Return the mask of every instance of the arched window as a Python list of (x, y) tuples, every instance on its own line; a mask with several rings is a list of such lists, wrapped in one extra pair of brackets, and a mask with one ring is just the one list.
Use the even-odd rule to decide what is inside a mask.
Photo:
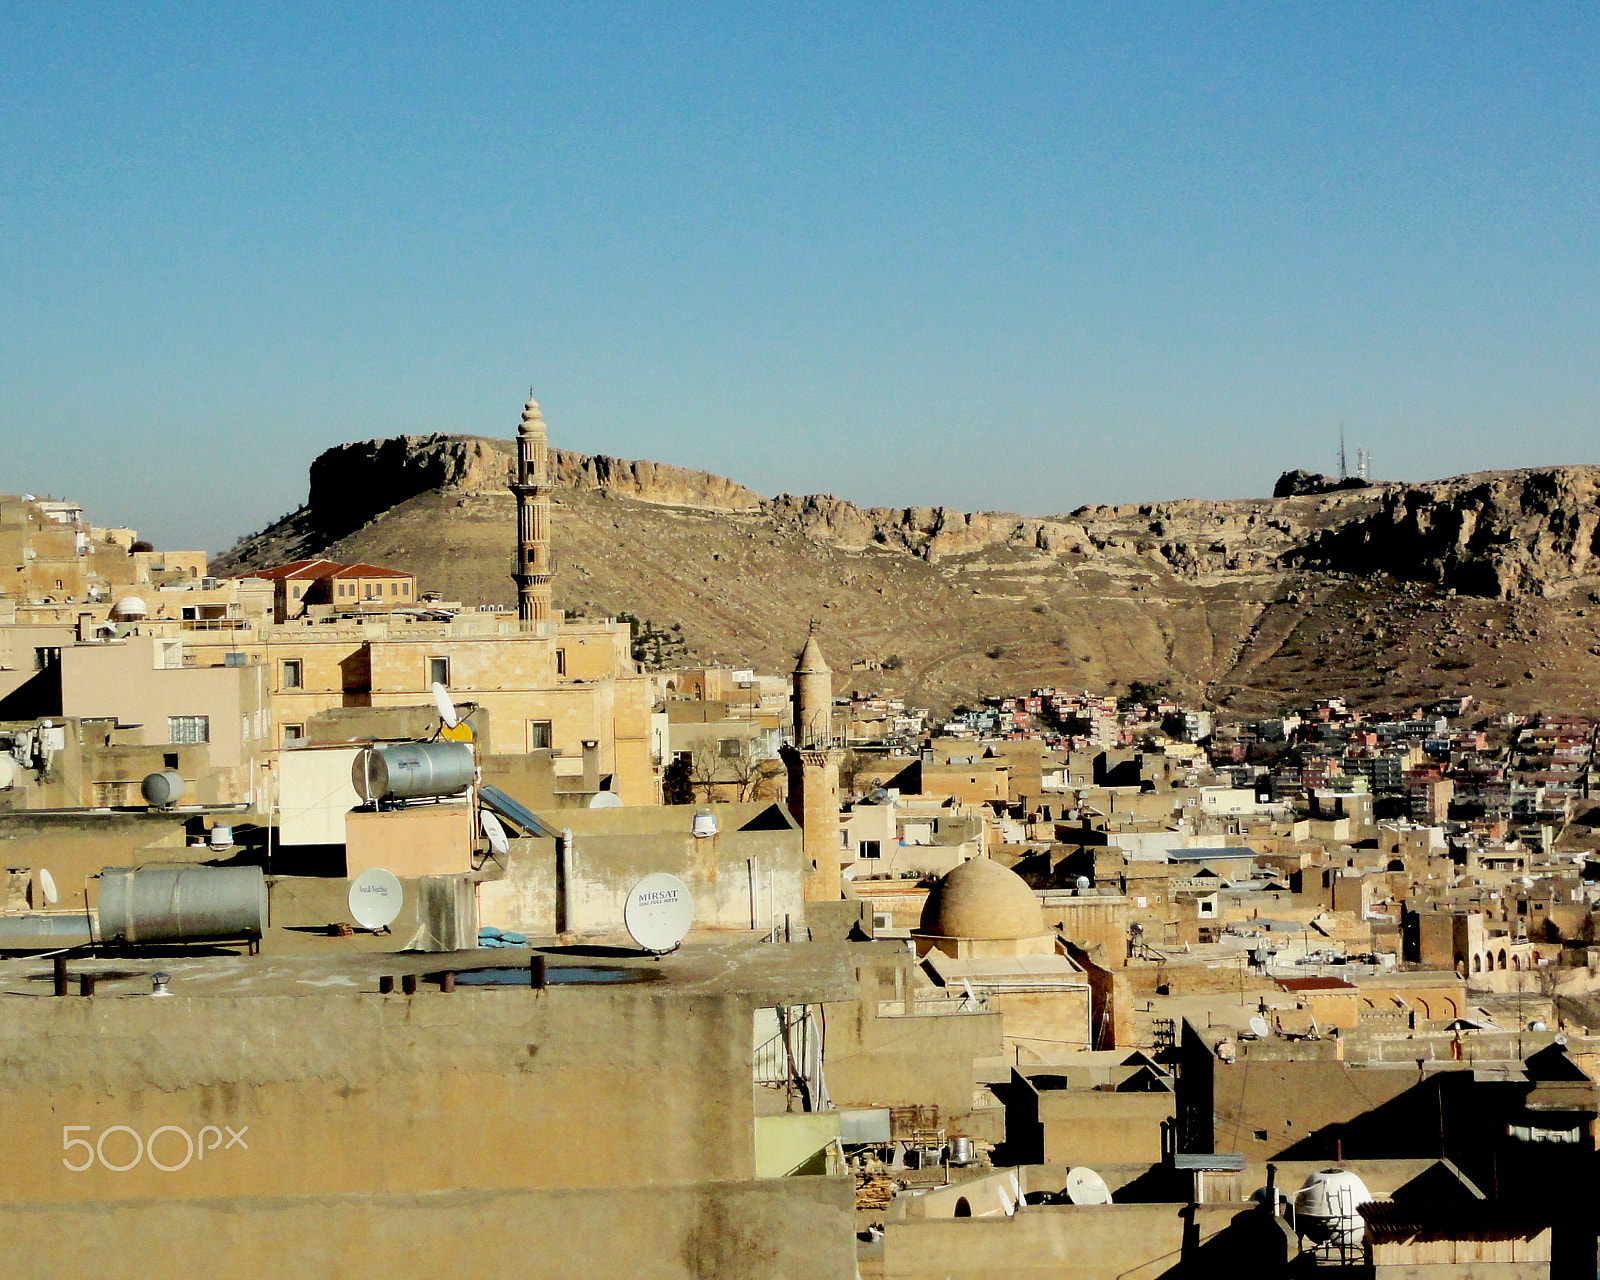
[(1473, 957), (1473, 973), (1482, 973), (1482, 958), (1481, 953), (1475, 953)]
[(1514, 970), (1521, 971), (1521, 959), (1520, 955), (1514, 954), (1512, 956), (1512, 965)]
[(954, 1217), (963, 1218), (972, 1216), (971, 1207), (966, 1197), (962, 1197), (957, 1200), (954, 1210)]
[(1503, 971), (1507, 968), (1507, 952), (1503, 947), (1498, 954), (1498, 968)]

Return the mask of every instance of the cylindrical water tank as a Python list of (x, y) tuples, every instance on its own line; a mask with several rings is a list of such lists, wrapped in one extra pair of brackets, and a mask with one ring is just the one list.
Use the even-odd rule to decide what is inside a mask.
[(471, 744), (439, 740), (425, 743), (396, 743), (375, 745), (358, 753), (352, 765), (352, 782), (359, 796), (369, 802), (387, 798), (412, 799), (453, 795), (465, 790), (474, 780), (475, 762)]
[(106, 868), (101, 872), (98, 900), (99, 935), (102, 942), (140, 943), (262, 936), (267, 922), (267, 894), (264, 874), (260, 867), (209, 867), (184, 864), (168, 864), (133, 868)]
[(233, 844), (233, 835), (231, 826), (216, 825), (211, 828), (209, 835), (210, 845), (215, 848), (227, 848)]
[(1318, 1242), (1328, 1241), (1347, 1246), (1359, 1245), (1364, 1233), (1364, 1223), (1359, 1211), (1360, 1206), (1371, 1201), (1372, 1196), (1359, 1176), (1347, 1170), (1331, 1168), (1311, 1173), (1294, 1198), (1296, 1228), (1304, 1235)]
[(162, 807), (176, 803), (182, 796), (186, 787), (184, 779), (175, 771), (165, 771), (148, 775), (141, 782), (141, 793), (146, 802), (153, 807)]

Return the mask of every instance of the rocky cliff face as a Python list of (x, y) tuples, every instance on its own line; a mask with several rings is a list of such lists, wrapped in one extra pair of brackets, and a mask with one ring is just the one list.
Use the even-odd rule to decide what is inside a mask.
[(1465, 475), (1424, 485), (1387, 487), (1378, 506), (1362, 516), (1312, 536), (1289, 559), (1298, 566), (1358, 574), (1386, 573), (1401, 579), (1428, 583), (1471, 595), (1509, 599), (1526, 595), (1561, 597), (1580, 587), (1588, 591), (1600, 578), (1600, 467), (1569, 466)]
[[(1514, 692), (1600, 682), (1600, 646), (1591, 645), (1585, 606), (1600, 599), (1600, 469), (1582, 466), (1472, 475), (1425, 484), (1338, 488), (1299, 482), (1282, 498), (1090, 506), (1051, 517), (924, 507), (866, 508), (826, 495), (764, 497), (725, 478), (672, 466), (551, 451), (557, 606), (592, 613), (628, 612), (678, 626), (696, 657), (782, 668), (813, 619), (820, 619), (840, 669), (872, 670), (890, 656), (902, 677), (890, 689), (938, 703), (999, 687), (1104, 686), (1131, 679), (1165, 679), (1211, 697), (1275, 702), (1283, 690), (1347, 692), (1354, 677), (1373, 698), (1479, 685)], [(218, 570), (238, 571), (313, 554), (400, 564), (451, 598), (509, 605), (515, 524), (512, 441), (432, 435), (341, 445), (314, 462), (308, 506), (231, 551)]]

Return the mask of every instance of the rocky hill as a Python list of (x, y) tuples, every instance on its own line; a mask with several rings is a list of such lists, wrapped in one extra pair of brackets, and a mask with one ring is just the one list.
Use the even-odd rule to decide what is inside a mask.
[[(1344, 691), (1367, 701), (1407, 701), (1461, 688), (1495, 705), (1587, 707), (1600, 669), (1590, 614), (1600, 596), (1600, 469), (1584, 465), (1471, 475), (1424, 484), (1351, 487), (1292, 472), (1275, 498), (1086, 507), (1050, 517), (926, 508), (865, 508), (825, 495), (766, 497), (712, 473), (552, 450), (556, 605), (595, 616), (628, 612), (674, 632), (696, 659), (784, 669), (814, 618), (845, 683), (903, 693), (924, 704), (947, 705), (977, 693), (1038, 685), (1106, 687), (1134, 680), (1167, 680), (1187, 692), (1243, 707), (1274, 706), (1285, 697)], [(314, 553), (397, 564), (452, 599), (511, 604), (514, 444), (475, 436), (406, 437), (337, 446), (313, 462), (308, 505), (234, 548), (218, 567), (232, 573)]]

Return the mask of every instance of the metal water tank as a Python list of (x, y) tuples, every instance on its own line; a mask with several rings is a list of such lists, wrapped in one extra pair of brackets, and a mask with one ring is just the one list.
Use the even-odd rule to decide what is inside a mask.
[(352, 782), (358, 794), (367, 802), (383, 799), (412, 799), (455, 795), (470, 786), (475, 776), (475, 761), (471, 744), (441, 740), (429, 742), (376, 744), (358, 753), (352, 765)]
[(264, 874), (260, 867), (209, 867), (184, 864), (165, 864), (132, 868), (105, 868), (101, 873), (98, 900), (99, 935), (102, 942), (143, 943), (165, 941), (187, 941), (217, 938), (260, 938), (267, 924), (267, 894)]
[(171, 770), (147, 775), (141, 783), (141, 793), (146, 802), (153, 807), (163, 807), (174, 804), (182, 797), (186, 787), (185, 780), (177, 773)]
[(1316, 1242), (1330, 1242), (1347, 1247), (1359, 1245), (1364, 1233), (1364, 1222), (1359, 1212), (1360, 1206), (1371, 1201), (1372, 1196), (1359, 1176), (1347, 1170), (1329, 1168), (1311, 1173), (1294, 1198), (1295, 1222), (1300, 1233)]

